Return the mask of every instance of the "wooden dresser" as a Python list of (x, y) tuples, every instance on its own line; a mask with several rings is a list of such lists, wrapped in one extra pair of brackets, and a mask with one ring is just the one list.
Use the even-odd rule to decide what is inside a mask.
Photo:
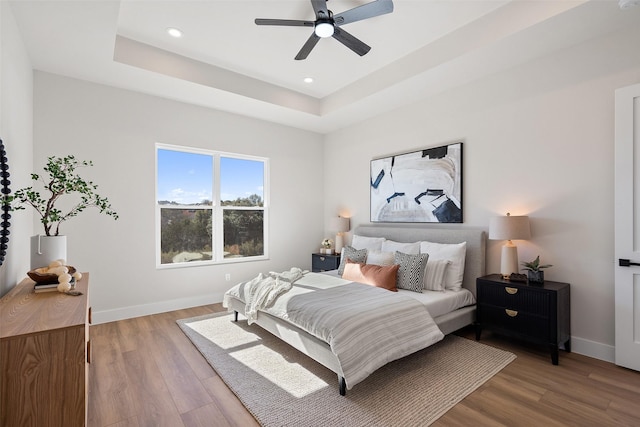
[(82, 292), (82, 296), (72, 296), (56, 292), (33, 293), (33, 281), (26, 278), (0, 300), (0, 426), (63, 426), (68, 427), (85, 426), (87, 417), (88, 365), (90, 360), (89, 327), (91, 313), (88, 304), (88, 273), (83, 273), (83, 278), (76, 284), (76, 289)]

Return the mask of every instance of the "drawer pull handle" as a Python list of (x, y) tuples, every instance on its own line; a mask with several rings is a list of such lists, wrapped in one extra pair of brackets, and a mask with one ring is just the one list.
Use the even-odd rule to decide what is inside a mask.
[(505, 287), (505, 290), (508, 294), (513, 295), (517, 293), (519, 289), (510, 287)]
[(325, 257), (320, 257), (320, 261), (325, 261)]
[(518, 315), (518, 311), (507, 309), (505, 309), (506, 314), (511, 317), (516, 317)]

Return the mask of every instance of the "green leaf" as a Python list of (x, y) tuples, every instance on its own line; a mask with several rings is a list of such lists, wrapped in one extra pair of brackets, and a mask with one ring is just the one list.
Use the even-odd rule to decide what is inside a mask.
[[(53, 228), (58, 236), (60, 224), (65, 221), (90, 207), (98, 208), (99, 212), (118, 219), (118, 214), (112, 210), (111, 205), (107, 198), (99, 195), (95, 191), (98, 187), (91, 181), (87, 181), (75, 172), (77, 168), (93, 166), (93, 161), (77, 161), (73, 155), (63, 157), (52, 156), (47, 159), (47, 163), (43, 168), (47, 175), (42, 177), (35, 173), (31, 173), (32, 180), (38, 182), (43, 189), (43, 195), (33, 187), (26, 187), (18, 190), (11, 196), (7, 196), (2, 199), (2, 204), (10, 206), (11, 210), (23, 210), (29, 205), (38, 213), (46, 235), (51, 235)], [(64, 195), (77, 196), (80, 200), (75, 206), (65, 213), (56, 207), (56, 202)]]

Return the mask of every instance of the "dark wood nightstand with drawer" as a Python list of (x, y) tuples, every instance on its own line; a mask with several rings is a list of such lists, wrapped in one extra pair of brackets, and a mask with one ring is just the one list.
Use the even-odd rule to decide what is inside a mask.
[(548, 345), (551, 355), (552, 363), (557, 366), (559, 345), (563, 344), (566, 351), (571, 352), (570, 315), (570, 284), (545, 280), (543, 284), (535, 285), (504, 280), (500, 274), (478, 277), (476, 281), (477, 300), (476, 339), (480, 340), (482, 329), (486, 328), (501, 334), (536, 343)]
[(340, 262), (340, 254), (328, 254), (312, 253), (312, 272), (318, 272), (334, 270), (338, 269)]

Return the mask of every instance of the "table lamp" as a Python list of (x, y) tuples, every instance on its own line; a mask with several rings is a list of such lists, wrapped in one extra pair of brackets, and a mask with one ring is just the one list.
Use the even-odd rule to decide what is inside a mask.
[(512, 216), (508, 212), (507, 215), (498, 217), (491, 218), (489, 229), (489, 239), (496, 240), (508, 240), (502, 248), (501, 259), (501, 267), (500, 272), (505, 279), (508, 279), (511, 273), (519, 273), (518, 262), (517, 247), (513, 244), (512, 240), (523, 240), (531, 238), (529, 216)]
[(349, 218), (337, 217), (332, 219), (330, 224), (331, 230), (336, 232), (335, 243), (335, 253), (340, 253), (344, 245), (343, 237), (343, 233), (349, 231), (350, 227), (350, 222)]

